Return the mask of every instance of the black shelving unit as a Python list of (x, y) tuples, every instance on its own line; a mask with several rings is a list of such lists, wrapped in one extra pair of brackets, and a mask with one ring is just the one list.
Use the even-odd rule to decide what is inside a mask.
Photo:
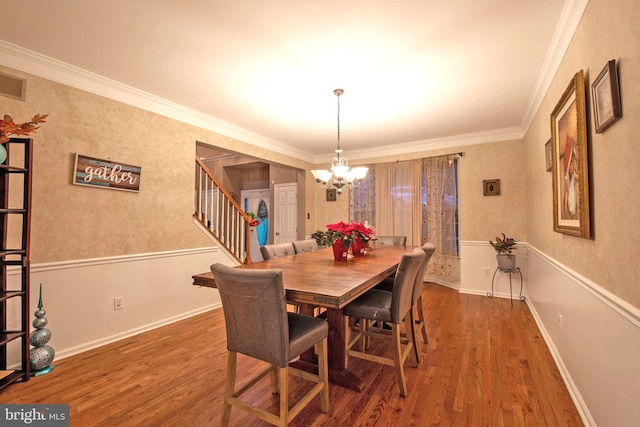
[[(29, 304), (29, 283), (30, 271), (29, 254), (32, 171), (32, 140), (27, 138), (12, 138), (4, 144), (8, 156), (0, 166), (0, 236), (1, 240), (0, 253), (0, 377), (0, 390), (17, 380), (28, 381), (30, 377)], [(20, 366), (15, 369), (10, 369), (8, 357), (8, 344), (19, 340), (21, 357)], [(19, 315), (20, 319), (20, 329), (10, 329), (8, 314), (9, 303), (16, 299), (20, 301)], [(8, 268), (17, 268), (19, 278), (10, 284), (6, 281)]]

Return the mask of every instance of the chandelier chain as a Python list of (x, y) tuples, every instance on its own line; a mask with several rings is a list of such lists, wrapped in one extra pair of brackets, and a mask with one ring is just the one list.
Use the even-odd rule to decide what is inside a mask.
[(338, 153), (338, 158), (340, 155), (340, 149), (341, 151), (340, 142), (340, 97), (341, 93), (339, 91), (337, 94), (337, 133)]

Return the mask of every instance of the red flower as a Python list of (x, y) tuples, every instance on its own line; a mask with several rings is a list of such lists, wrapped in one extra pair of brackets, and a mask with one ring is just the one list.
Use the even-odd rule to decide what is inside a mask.
[(346, 223), (343, 221), (340, 222), (326, 225), (328, 231), (325, 233), (327, 244), (332, 245), (335, 240), (342, 239), (345, 246), (349, 247), (353, 241), (355, 237), (357, 237), (364, 241), (369, 240), (373, 234), (373, 230), (361, 223)]

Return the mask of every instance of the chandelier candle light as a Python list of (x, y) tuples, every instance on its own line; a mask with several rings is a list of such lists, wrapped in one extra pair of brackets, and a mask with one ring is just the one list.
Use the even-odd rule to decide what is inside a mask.
[(310, 171), (321, 188), (328, 188), (332, 185), (337, 188), (337, 193), (341, 195), (343, 186), (349, 188), (357, 187), (365, 177), (368, 171), (368, 167), (359, 167), (349, 168), (348, 161), (345, 157), (341, 157), (342, 150), (340, 144), (340, 96), (344, 93), (343, 89), (335, 89), (334, 93), (337, 97), (337, 148), (335, 151), (336, 155), (331, 162), (331, 170), (312, 170)]

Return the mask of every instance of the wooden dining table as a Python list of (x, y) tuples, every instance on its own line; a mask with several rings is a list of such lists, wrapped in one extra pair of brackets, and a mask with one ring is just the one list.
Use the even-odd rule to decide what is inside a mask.
[[(384, 245), (375, 245), (362, 256), (350, 258), (346, 261), (334, 261), (332, 248), (319, 249), (315, 251), (282, 257), (255, 263), (239, 265), (239, 269), (278, 269), (282, 271), (287, 300), (299, 305), (301, 313), (313, 315), (315, 307), (324, 307), (329, 329), (328, 341), (329, 377), (331, 382), (360, 392), (364, 386), (363, 380), (345, 368), (345, 345), (343, 308), (349, 303), (386, 278), (394, 275), (403, 254), (409, 252), (412, 248), (406, 246)], [(216, 287), (211, 271), (193, 275), (193, 286)], [(301, 363), (312, 365), (312, 351), (301, 356)]]

